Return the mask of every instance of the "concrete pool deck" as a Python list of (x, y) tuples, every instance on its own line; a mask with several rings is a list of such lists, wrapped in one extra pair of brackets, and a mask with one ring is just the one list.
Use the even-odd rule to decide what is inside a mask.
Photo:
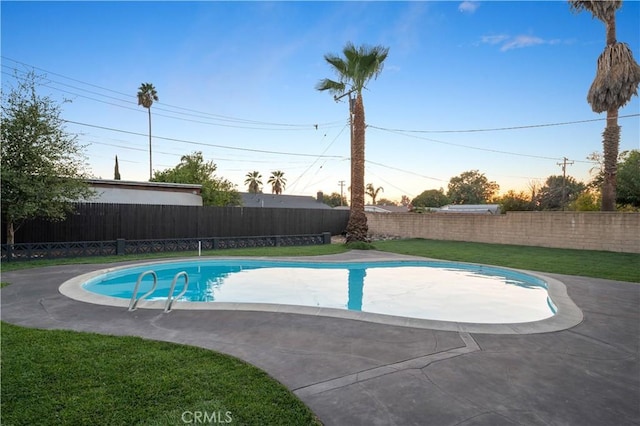
[[(325, 425), (486, 425), (507, 424), (539, 425), (560, 424), (579, 425), (640, 424), (640, 284), (563, 275), (543, 274), (563, 283), (570, 298), (585, 316), (580, 323), (568, 329), (532, 334), (492, 334), (489, 330), (417, 328), (336, 317), (279, 312), (234, 310), (174, 310), (166, 315), (160, 310), (144, 309), (128, 312), (126, 308), (91, 304), (70, 299), (57, 290), (62, 283), (78, 275), (109, 267), (103, 265), (66, 265), (3, 273), (2, 280), (12, 284), (1, 290), (1, 320), (27, 327), (87, 331), (113, 335), (130, 335), (203, 347), (236, 356), (264, 370), (289, 388), (308, 405)], [(369, 252), (352, 252), (341, 255), (323, 256), (316, 259), (338, 258), (349, 260), (396, 257), (387, 253)]]

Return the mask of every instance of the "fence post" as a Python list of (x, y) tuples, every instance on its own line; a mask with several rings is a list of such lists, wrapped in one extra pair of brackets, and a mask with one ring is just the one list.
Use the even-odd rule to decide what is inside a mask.
[(125, 239), (119, 238), (116, 241), (116, 255), (124, 255), (125, 253)]
[(281, 236), (276, 236), (274, 237), (275, 243), (274, 242), (276, 248), (277, 247), (281, 246)]
[(329, 232), (323, 232), (322, 234), (323, 240), (323, 244), (331, 244), (331, 233)]

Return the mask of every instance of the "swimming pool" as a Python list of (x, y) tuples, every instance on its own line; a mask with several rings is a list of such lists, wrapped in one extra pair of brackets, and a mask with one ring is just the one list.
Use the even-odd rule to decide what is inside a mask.
[[(158, 276), (158, 287), (140, 307), (150, 307), (166, 300), (174, 277), (178, 272), (186, 271), (189, 277), (188, 292), (173, 306), (205, 308), (206, 306), (243, 304), (303, 307), (387, 315), (398, 317), (465, 323), (492, 324), (525, 323), (553, 317), (557, 309), (548, 292), (547, 282), (539, 277), (509, 269), (460, 263), (422, 260), (416, 261), (335, 262), (250, 259), (204, 259), (175, 262), (170, 261), (99, 271), (83, 281), (82, 288), (99, 296), (128, 302), (139, 275), (152, 269)], [(150, 290), (152, 281), (148, 276), (140, 284), (139, 295)], [(182, 289), (183, 281), (178, 281), (174, 295)]]

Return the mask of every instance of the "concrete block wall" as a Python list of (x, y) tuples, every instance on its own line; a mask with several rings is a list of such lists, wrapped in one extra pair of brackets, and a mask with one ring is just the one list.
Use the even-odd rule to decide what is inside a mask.
[(420, 238), (440, 240), (463, 241), (578, 249), (640, 253), (640, 213), (592, 212), (509, 212), (505, 215), (449, 214), (435, 213), (418, 214), (402, 213), (366, 213), (369, 227), (369, 232), (374, 235), (390, 235), (405, 238)]

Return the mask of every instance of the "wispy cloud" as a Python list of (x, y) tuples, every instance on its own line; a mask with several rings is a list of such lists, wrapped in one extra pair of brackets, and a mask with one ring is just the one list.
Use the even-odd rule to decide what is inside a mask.
[(392, 46), (393, 56), (397, 54), (407, 54), (413, 51), (421, 42), (421, 31), (427, 20), (430, 19), (428, 14), (429, 10), (429, 6), (428, 2), (409, 2), (402, 12), (400, 12), (394, 22), (390, 24), (387, 30), (383, 32), (384, 42)]
[(519, 35), (509, 40), (501, 46), (500, 50), (504, 52), (509, 50), (528, 47), (542, 44), (546, 44), (544, 40), (538, 37), (525, 35)]
[[(504, 52), (511, 50), (541, 45), (555, 45), (563, 42), (561, 39), (545, 39), (530, 35), (522, 35), (512, 36), (505, 34), (500, 34), (498, 35), (490, 35), (482, 36), (480, 40), (476, 45), (484, 44), (495, 45), (500, 45), (500, 51)], [(568, 43), (568, 41), (564, 42)]]
[(464, 1), (457, 7), (460, 12), (472, 14), (479, 8), (480, 4), (476, 1)]
[(481, 43), (494, 45), (497, 44), (501, 43), (506, 40), (507, 40), (511, 37), (510, 36), (503, 34), (499, 35), (496, 35), (482, 36), (481, 41)]

